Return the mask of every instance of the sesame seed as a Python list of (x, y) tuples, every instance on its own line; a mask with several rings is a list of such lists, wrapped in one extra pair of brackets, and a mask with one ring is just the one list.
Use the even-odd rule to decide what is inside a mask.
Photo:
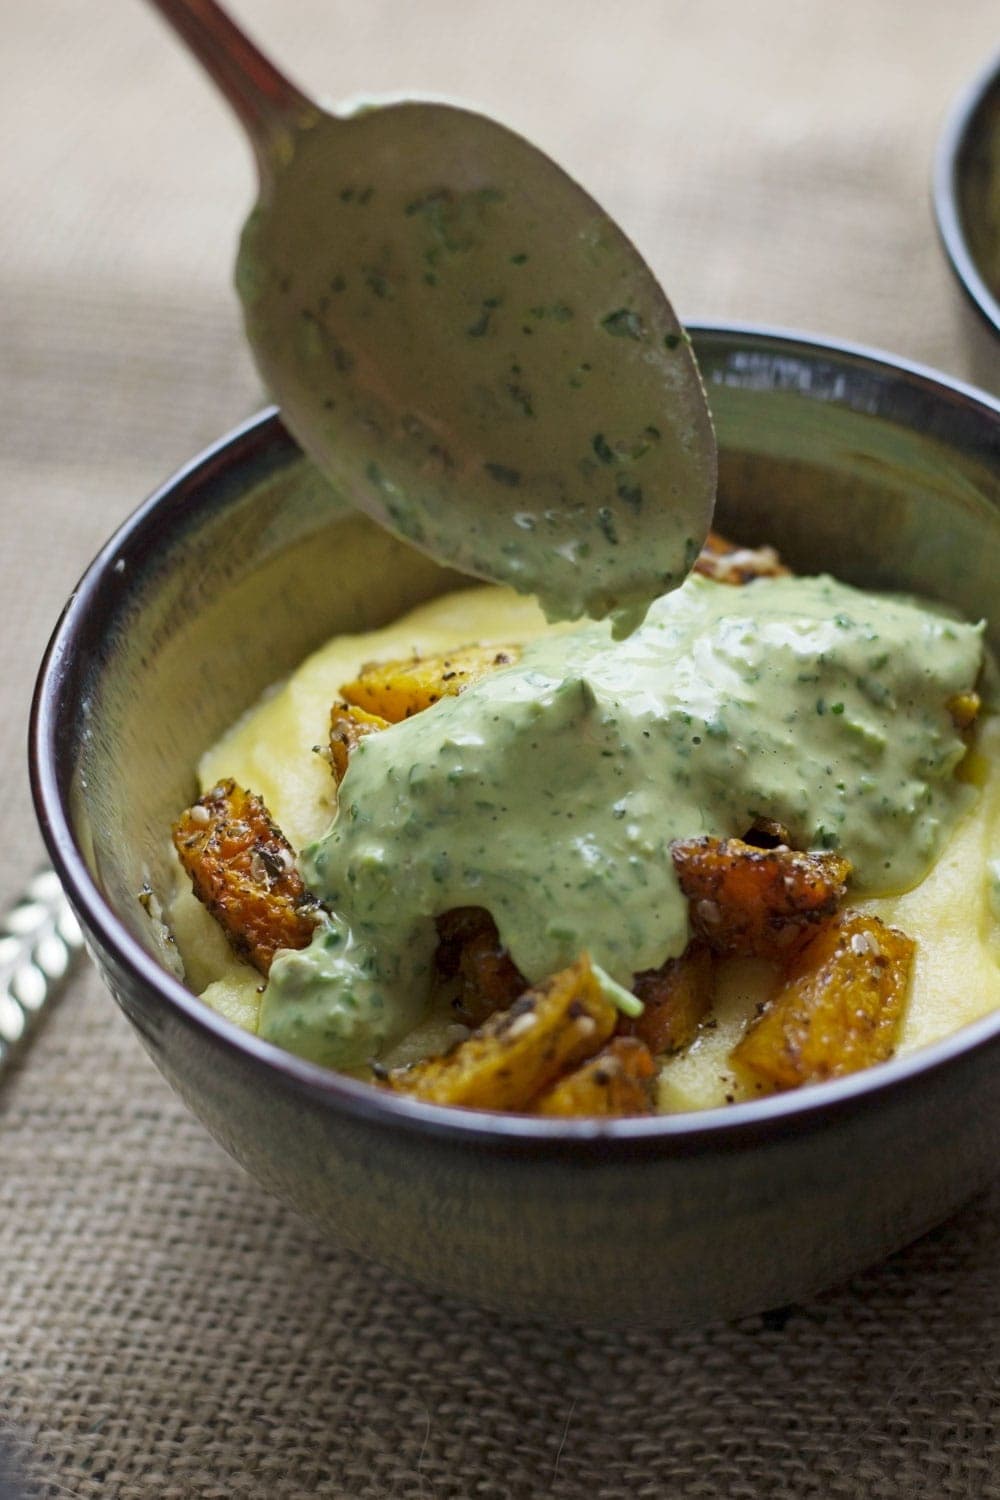
[(718, 925), (721, 921), (721, 911), (718, 903), (714, 900), (705, 898), (698, 901), (697, 906), (697, 914), (700, 920), (707, 925)]
[(508, 1039), (524, 1034), (535, 1026), (537, 1018), (535, 1012), (524, 1012), (513, 1019), (507, 1028), (505, 1034)]
[(200, 804), (196, 804), (190, 809), (189, 816), (191, 821), (196, 824), (201, 825), (207, 825), (211, 820), (211, 815), (208, 808)]

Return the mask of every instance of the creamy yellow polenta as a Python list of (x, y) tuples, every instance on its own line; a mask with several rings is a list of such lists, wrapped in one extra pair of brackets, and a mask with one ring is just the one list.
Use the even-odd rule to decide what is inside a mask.
[[(229, 776), (260, 795), (294, 847), (300, 849), (323, 836), (336, 810), (335, 786), (328, 761), (315, 751), (327, 742), (330, 707), (340, 688), (367, 660), (439, 653), (470, 642), (527, 642), (549, 629), (535, 604), (506, 590), (476, 587), (426, 604), (387, 628), (361, 636), (337, 638), (307, 660), (287, 682), (248, 713), (203, 759), (198, 771), (204, 789)], [(961, 773), (970, 785), (966, 804), (929, 875), (904, 894), (853, 902), (906, 932), (917, 941), (916, 971), (898, 1049), (902, 1054), (937, 1040), (1000, 1005), (1000, 970), (987, 867), (1000, 845), (1000, 719), (986, 715)], [(730, 1071), (727, 1058), (755, 1007), (766, 995), (774, 973), (766, 962), (745, 960), (722, 965), (712, 1022), (685, 1053), (667, 1063), (661, 1075), (660, 1102), (665, 1110), (701, 1109), (747, 1096), (748, 1086)], [(170, 919), (190, 983), (215, 1009), (247, 1029), (256, 1030), (260, 1008), (261, 976), (234, 957), (219, 929), (180, 879)], [(386, 1060), (393, 1064), (442, 1048), (456, 1032), (449, 1013), (432, 1014), (391, 1051)]]

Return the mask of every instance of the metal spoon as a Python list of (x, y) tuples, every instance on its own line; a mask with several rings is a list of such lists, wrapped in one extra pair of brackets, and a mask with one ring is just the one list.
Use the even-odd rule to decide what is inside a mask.
[(640, 617), (650, 599), (683, 581), (707, 532), (716, 488), (715, 444), (703, 388), (685, 335), (669, 303), (633, 245), (592, 199), (543, 153), (506, 128), (472, 111), (438, 103), (404, 100), (336, 115), (324, 112), (283, 77), (212, 0), (151, 0), (184, 39), (227, 98), (249, 135), (259, 169), (260, 197), (244, 228), (236, 272), (249, 340), (263, 380), (302, 447), (352, 503), (421, 549), (464, 570), (538, 595), (552, 617), (615, 614), (623, 629)]

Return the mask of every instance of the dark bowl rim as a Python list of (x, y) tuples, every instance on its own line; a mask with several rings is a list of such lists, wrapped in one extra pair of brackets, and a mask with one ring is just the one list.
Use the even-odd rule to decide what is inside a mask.
[(1000, 91), (1000, 49), (989, 62), (963, 89), (950, 109), (938, 141), (933, 172), (932, 195), (935, 217), (940, 238), (954, 273), (964, 293), (992, 333), (1000, 335), (1000, 302), (987, 285), (970, 251), (963, 224), (959, 198), (959, 161), (977, 112), (993, 89)]
[[(60, 734), (59, 691), (90, 603), (126, 548), (169, 505), (183, 511), (177, 500), (213, 474), (253, 460), (255, 454), (297, 446), (271, 405), (230, 431), (171, 475), (119, 526), (82, 576), (60, 615), (40, 666), (31, 707), (28, 742), (30, 783), (38, 821), (51, 861), (83, 923), (127, 975), (208, 1040), (274, 1072), (285, 1087), (328, 1106), (345, 1117), (499, 1154), (570, 1155), (581, 1162), (718, 1149), (728, 1150), (793, 1133), (847, 1111), (877, 1107), (889, 1092), (913, 1088), (982, 1044), (1000, 1038), (1000, 1010), (981, 1018), (929, 1047), (850, 1076), (798, 1091), (698, 1112), (606, 1121), (555, 1120), (438, 1106), (393, 1095), (300, 1058), (246, 1032), (211, 1009), (164, 968), (129, 932), (99, 891), (73, 833), (71, 817), (60, 788), (59, 766), (70, 737)], [(869, 347), (771, 326), (704, 321), (687, 323), (695, 344), (744, 343), (803, 356), (861, 363), (872, 373), (898, 377), (1000, 423), (1000, 400), (929, 368)]]

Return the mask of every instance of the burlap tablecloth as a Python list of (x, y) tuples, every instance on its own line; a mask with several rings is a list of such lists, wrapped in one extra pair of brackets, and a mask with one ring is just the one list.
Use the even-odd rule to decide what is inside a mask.
[[(93, 975), (79, 977), (0, 1094), (0, 1423), (43, 1496), (180, 1499), (240, 1496), (517, 1500), (530, 1498), (1000, 1497), (1000, 1195), (995, 1191), (906, 1253), (809, 1305), (704, 1332), (614, 1334), (513, 1325), (427, 1297), (339, 1254), (251, 1183), (207, 1137), (162, 1082)], [(435, 91), (475, 101), (539, 141), (593, 190), (642, 245), (684, 316), (776, 323), (880, 345), (962, 375), (971, 372), (927, 205), (932, 148), (950, 97), (1000, 41), (998, 0), (701, 0), (548, 1), (242, 0), (239, 12), (305, 85), (334, 99), (360, 91)], [(62, 600), (106, 533), (174, 466), (260, 403), (229, 284), (236, 229), (251, 196), (250, 160), (224, 109), (152, 14), (139, 3), (0, 2), (0, 308), (3, 628), (0, 632), (0, 898), (12, 897), (41, 853), (27, 798), (22, 746), (32, 673)]]

